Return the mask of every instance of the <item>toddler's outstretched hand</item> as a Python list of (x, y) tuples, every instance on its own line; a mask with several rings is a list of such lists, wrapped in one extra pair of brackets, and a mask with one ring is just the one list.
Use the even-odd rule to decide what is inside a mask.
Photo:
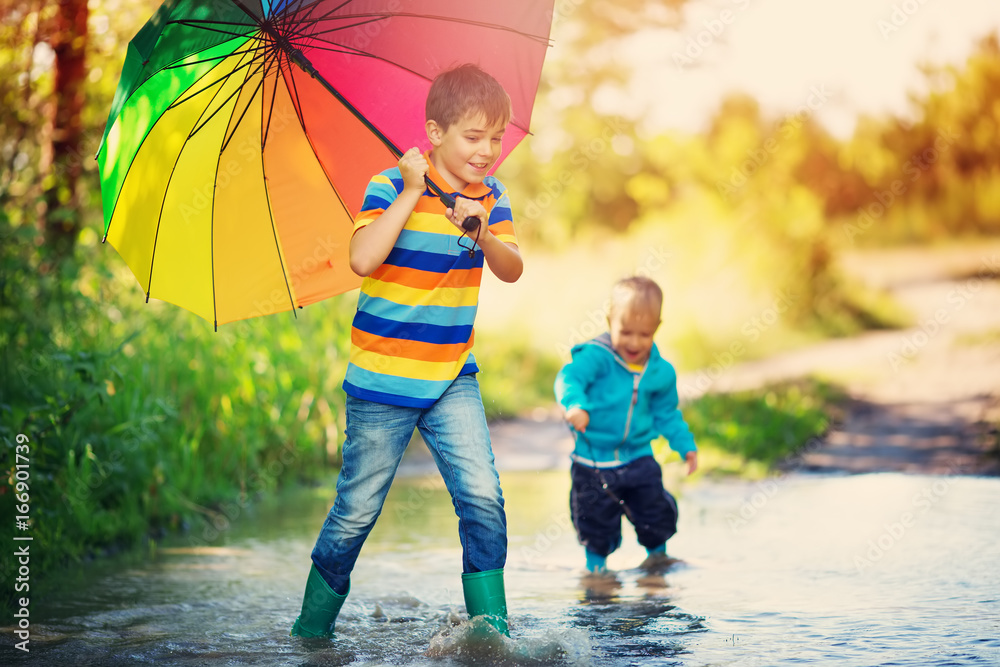
[(696, 451), (691, 451), (693, 452), (688, 452), (685, 458), (687, 465), (688, 470), (687, 473), (689, 475), (693, 474), (697, 470), (698, 464), (698, 456)]
[(567, 410), (565, 417), (566, 420), (573, 428), (582, 433), (586, 431), (586, 429), (589, 424), (589, 413), (581, 408), (576, 407)]

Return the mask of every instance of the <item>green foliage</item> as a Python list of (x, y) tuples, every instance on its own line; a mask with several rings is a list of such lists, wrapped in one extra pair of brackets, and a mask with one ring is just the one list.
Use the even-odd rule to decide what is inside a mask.
[[(11, 498), (16, 480), (14, 444), (19, 433), (30, 440), (30, 532), (38, 549), (31, 570), (39, 574), (73, 559), (130, 544), (165, 531), (187, 526), (194, 539), (209, 543), (256, 498), (290, 482), (320, 479), (338, 464), (343, 415), (340, 385), (344, 372), (353, 302), (349, 297), (309, 308), (296, 320), (277, 316), (229, 325), (216, 334), (207, 323), (168, 304), (146, 304), (127, 269), (107, 270), (104, 264), (122, 266), (110, 248), (96, 243), (96, 234), (86, 232), (78, 250), (89, 262), (51, 263), (34, 227), (14, 224), (4, 212), (0, 218), (2, 385), (0, 432), (2, 443), (0, 497)], [(14, 526), (9, 521), (0, 528), (0, 539), (10, 539)]]
[(683, 408), (683, 413), (694, 434), (700, 450), (701, 467), (711, 474), (742, 474), (759, 475), (793, 454), (812, 439), (823, 435), (832, 424), (843, 396), (835, 386), (810, 380), (793, 383), (786, 383), (749, 391), (704, 395)]
[(856, 244), (935, 240), (956, 237), (1000, 233), (1000, 155), (995, 149), (1000, 141), (1000, 43), (995, 33), (982, 39), (963, 67), (929, 67), (924, 70), (932, 91), (925, 96), (913, 98), (915, 121), (897, 118), (869, 119), (860, 125), (852, 141), (841, 149), (839, 157), (852, 176), (828, 181), (841, 190), (843, 195), (831, 213), (844, 215), (845, 241)]
[(549, 404), (552, 400), (554, 379), (561, 365), (555, 356), (541, 353), (529, 344), (510, 337), (485, 336), (477, 332), (475, 352), (481, 372), (478, 377), (487, 418), (491, 420), (515, 417), (534, 407)]

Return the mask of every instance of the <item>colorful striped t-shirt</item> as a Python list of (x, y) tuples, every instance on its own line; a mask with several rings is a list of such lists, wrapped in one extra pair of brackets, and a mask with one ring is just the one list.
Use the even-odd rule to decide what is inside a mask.
[[(348, 395), (366, 400), (399, 406), (430, 407), (459, 375), (479, 372), (472, 351), (484, 256), (478, 245), (471, 259), (467, 249), (474, 244), (467, 235), (459, 246), (461, 232), (445, 218), (445, 205), (428, 189), (407, 221), (385, 262), (363, 280), (351, 334), (351, 354), (343, 386)], [(489, 214), (488, 231), (502, 241), (517, 244), (506, 187), (491, 175), (480, 184), (470, 184), (460, 195), (480, 201)], [(355, 220), (355, 232), (379, 217), (403, 189), (403, 183), (399, 168), (391, 168), (372, 178), (366, 190), (362, 209)], [(431, 165), (429, 177), (446, 192), (452, 191)]]

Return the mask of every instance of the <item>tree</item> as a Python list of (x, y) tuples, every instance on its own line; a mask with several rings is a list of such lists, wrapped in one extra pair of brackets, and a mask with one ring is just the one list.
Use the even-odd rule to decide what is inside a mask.
[(42, 170), (45, 175), (43, 188), (44, 216), (39, 221), (44, 227), (46, 244), (58, 258), (71, 253), (81, 226), (77, 190), (82, 170), (82, 139), (83, 135), (82, 114), (85, 99), (84, 84), (87, 76), (86, 57), (89, 12), (87, 0), (59, 0), (48, 41), (55, 55), (54, 65), (55, 75), (51, 109), (49, 119), (47, 149), (42, 160)]
[(4, 128), (0, 140), (0, 202), (7, 209), (12, 225), (36, 224), (47, 248), (55, 258), (65, 257), (71, 253), (81, 225), (81, 214), (77, 193), (84, 157), (81, 144), (84, 133), (83, 118), (86, 94), (89, 8), (86, 0), (61, 0), (51, 4), (36, 0), (0, 0), (0, 10), (5, 17), (0, 33), (0, 89), (0, 127)]

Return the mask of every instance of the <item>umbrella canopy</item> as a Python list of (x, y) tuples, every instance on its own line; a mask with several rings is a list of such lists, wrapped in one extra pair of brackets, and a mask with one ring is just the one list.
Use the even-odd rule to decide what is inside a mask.
[(503, 3), (450, 0), (317, 1), (167, 0), (131, 41), (98, 156), (106, 239), (116, 248), (150, 297), (174, 303), (218, 324), (300, 307), (359, 286), (360, 280), (349, 268), (347, 255), (353, 222), (369, 178), (394, 164), (403, 150), (413, 146), (429, 148), (424, 129), (424, 101), (431, 82), (439, 72), (470, 61), (494, 76), (512, 96), (513, 116), (504, 139), (503, 158), (526, 135), (548, 40), (553, 3), (524, 0)]

